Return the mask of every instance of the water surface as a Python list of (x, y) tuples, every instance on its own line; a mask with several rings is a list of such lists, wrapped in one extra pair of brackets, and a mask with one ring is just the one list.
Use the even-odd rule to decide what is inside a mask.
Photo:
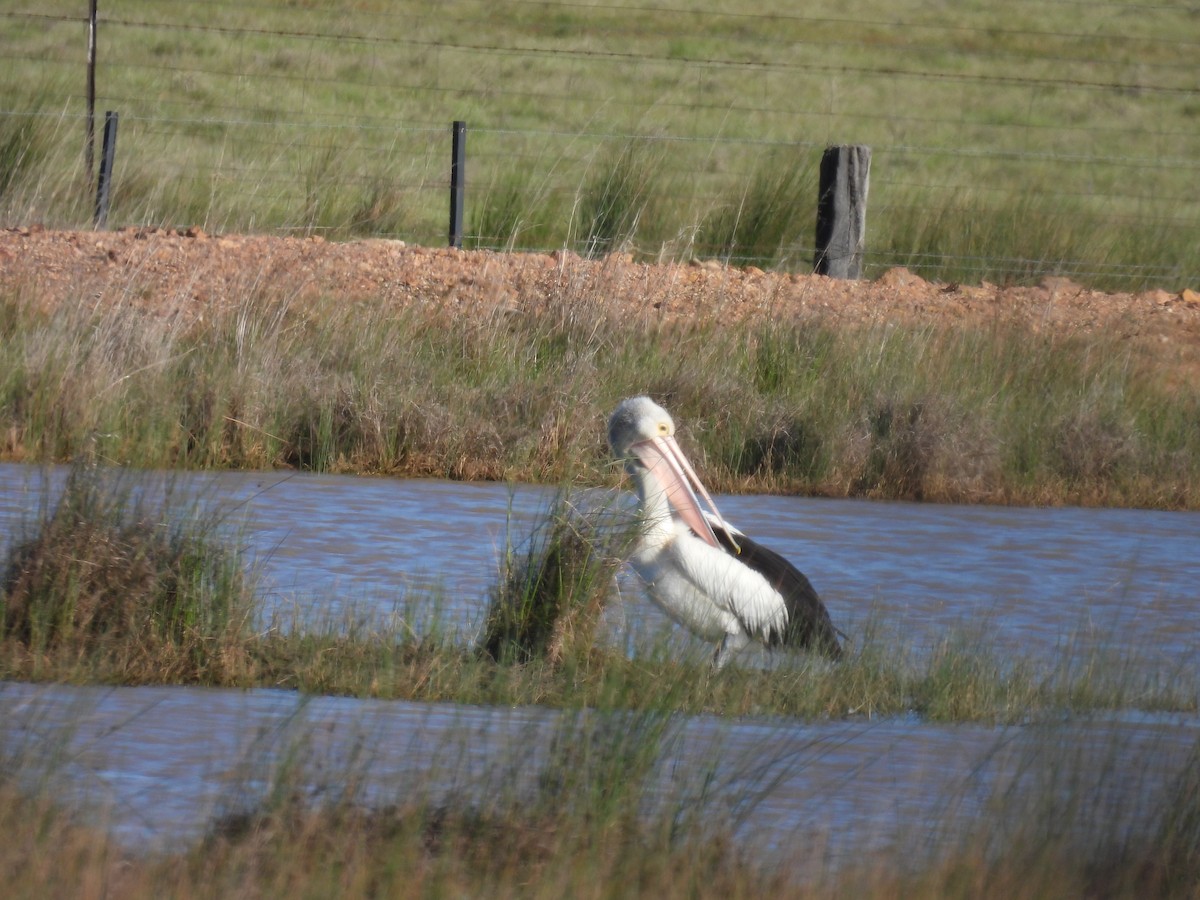
[[(284, 691), (160, 687), (124, 688), (0, 684), (0, 753), (23, 759), (26, 775), (46, 777), (67, 800), (91, 811), (133, 849), (164, 849), (199, 838), (220, 813), (254, 807), (285, 763), (297, 768), (314, 801), (338, 797), (352, 785), (356, 802), (379, 805), (424, 796), (437, 803), (451, 793), (480, 802), (534, 785), (552, 737), (576, 718), (556, 711), (323, 697), (304, 698)], [(766, 719), (724, 720), (708, 716), (678, 717), (662, 738), (663, 754), (650, 788), (669, 809), (695, 800), (703, 786), (708, 817), (731, 823), (747, 846), (788, 861), (815, 847), (824, 864), (835, 866), (861, 859), (864, 851), (930, 852), (986, 815), (995, 818), (1055, 815), (1054, 795), (1061, 793), (1063, 810), (1086, 797), (1075, 826), (1109, 828), (1112, 835), (1152, 827), (1200, 735), (1200, 724), (1192, 717), (1132, 715), (1000, 729), (977, 725), (933, 725), (906, 718), (803, 723)], [(607, 720), (608, 726), (637, 731), (638, 719)]]
[[(1200, 641), (1200, 515), (1132, 510), (993, 508), (768, 497), (718, 497), (724, 515), (796, 562), (813, 580), (837, 624), (854, 638), (871, 622), (916, 645), (935, 643), (952, 630), (974, 630), (999, 645), (1055, 660), (1069, 646), (1106, 645), (1180, 667), (1193, 666)], [(0, 750), (29, 761), (71, 799), (101, 813), (129, 846), (149, 848), (198, 837), (220, 812), (261, 797), (284, 759), (301, 758), (314, 795), (337, 790), (357, 771), (364, 803), (467, 787), (485, 795), (498, 784), (529, 784), (565, 714), (552, 711), (298, 696), (282, 691), (40, 686), (0, 684)], [(944, 726), (908, 719), (809, 722), (681, 716), (668, 732), (655, 789), (664, 802), (680, 802), (703, 773), (711, 773), (710, 803), (733, 819), (743, 840), (786, 858), (798, 847), (818, 847), (832, 865), (861, 859), (863, 851), (937, 840), (990, 812), (998, 795), (1045, 803), (1083, 789), (1090, 818), (1119, 830), (1143, 827), (1161, 805), (1199, 737), (1195, 718), (1129, 714), (1030, 727)], [(262, 572), (266, 612), (294, 609), (302, 621), (336, 621), (342, 615), (435, 615), (468, 637), (477, 626), (506, 544), (524, 539), (554, 494), (536, 487), (273, 473), (198, 473), (178, 476), (187, 491), (223, 508), (229, 534), (247, 547)], [(45, 499), (39, 468), (0, 464), (0, 545), (14, 539)], [(613, 633), (644, 636), (672, 627), (642, 596), (635, 579), (624, 577), (608, 623)], [(588, 502), (630, 502), (595, 491)]]
[[(1161, 662), (1191, 664), (1200, 646), (1200, 513), (1113, 509), (976, 507), (764, 496), (717, 496), (722, 513), (749, 534), (785, 554), (807, 574), (827, 604), (836, 625), (853, 637), (871, 622), (918, 646), (935, 643), (953, 630), (977, 632), (1001, 648), (1055, 657), (1067, 646), (1107, 645)], [(436, 616), (469, 637), (478, 626), (506, 544), (522, 542), (554, 494), (541, 487), (322, 475), (263, 473), (193, 473), (177, 476), (204, 499), (228, 505), (228, 527), (260, 562), (268, 608), (297, 611), (310, 621), (335, 621), (347, 612)], [(35, 512), (41, 499), (40, 469), (0, 464), (0, 542)], [(635, 578), (620, 580), (622, 602), (609, 610), (613, 630), (643, 638), (671, 625), (645, 599)], [(630, 503), (629, 493), (590, 492), (588, 502)]]

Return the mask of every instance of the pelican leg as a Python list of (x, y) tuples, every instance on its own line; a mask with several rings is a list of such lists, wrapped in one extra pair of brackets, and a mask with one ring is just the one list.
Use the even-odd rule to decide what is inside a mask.
[(749, 637), (743, 632), (727, 633), (715, 652), (713, 660), (713, 669), (718, 670), (722, 669), (727, 662), (750, 643)]

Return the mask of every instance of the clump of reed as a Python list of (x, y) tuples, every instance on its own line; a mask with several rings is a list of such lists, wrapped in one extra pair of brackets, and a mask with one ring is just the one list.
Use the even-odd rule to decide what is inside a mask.
[(579, 247), (586, 256), (599, 257), (611, 252), (628, 249), (644, 225), (643, 220), (650, 212), (658, 197), (656, 185), (664, 151), (661, 146), (649, 141), (627, 141), (603, 154), (579, 188), (572, 219), (570, 245)]
[(482, 194), (482, 201), (472, 210), (470, 234), (464, 236), (464, 246), (472, 249), (491, 248), (510, 252), (529, 248), (551, 246), (557, 222), (569, 217), (569, 210), (559, 208), (563, 201), (556, 203), (547, 190), (544, 182), (527, 169), (515, 168), (495, 173)]
[[(753, 263), (803, 271), (811, 264), (811, 227), (815, 217), (816, 180), (814, 166), (796, 165), (794, 161), (773, 158), (764, 161), (752, 175), (745, 190), (709, 211), (696, 230), (695, 247), (698, 255), (716, 257), (739, 264)], [(808, 254), (802, 253), (801, 247), (808, 247)]]
[(219, 516), (196, 509), (176, 508), (169, 489), (157, 506), (119, 476), (84, 462), (72, 466), (57, 502), (46, 504), (30, 535), (14, 542), (0, 576), (0, 609), (4, 643), (10, 654), (27, 657), (33, 674), (56, 665), (68, 667), (101, 659), (125, 677), (140, 681), (219, 681), (236, 657), (252, 611), (253, 588), (239, 553), (221, 537)]
[(322, 301), (299, 303), (285, 293), (247, 287), (247, 297), (201, 322), (184, 322), (121, 302), (45, 312), (19, 297), (0, 298), (0, 372), (0, 446), (10, 457), (47, 461), (75, 457), (92, 441), (104, 457), (139, 467), (288, 467), (419, 476), (552, 482), (589, 467), (596, 482), (616, 480), (604, 466), (603, 421), (618, 400), (647, 392), (671, 409), (709, 486), (719, 490), (790, 492), (946, 501), (1067, 503), (1184, 507), (1200, 505), (1200, 394), (1178, 381), (1177, 369), (1110, 334), (1064, 337), (997, 325), (987, 330), (908, 326), (840, 329), (819, 319), (775, 324), (664, 326), (650, 329), (603, 315), (602, 280), (562, 285), (546, 311), (463, 320)]
[(555, 665), (568, 658), (576, 659), (591, 653), (603, 610), (612, 593), (614, 576), (635, 531), (632, 517), (604, 507), (581, 507), (576, 505), (569, 491), (560, 491), (522, 544), (506, 546), (498, 583), (492, 591), (479, 645), (480, 651), (500, 663), (522, 663), (541, 658)]
[(0, 120), (0, 218), (8, 224), (67, 222), (78, 225), (90, 224), (94, 195), (81, 170), (74, 118), (63, 113), (58, 99), (66, 88), (63, 80), (51, 79), (7, 94)]
[(47, 104), (44, 96), (36, 94), (26, 99), (25, 108), (9, 112), (0, 117), (0, 208), (13, 201), (10, 195), (17, 189), (36, 182), (50, 152), (51, 138), (44, 113)]

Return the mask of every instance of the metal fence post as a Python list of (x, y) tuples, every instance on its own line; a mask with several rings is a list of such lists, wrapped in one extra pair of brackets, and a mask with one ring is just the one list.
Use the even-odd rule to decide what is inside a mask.
[(814, 268), (817, 273), (844, 279), (858, 279), (862, 274), (865, 239), (865, 225), (871, 150), (865, 145), (841, 145), (826, 148), (820, 166), (820, 181), (817, 214)]
[(85, 148), (85, 165), (88, 182), (92, 179), (94, 171), (94, 141), (95, 127), (94, 120), (95, 98), (95, 77), (98, 15), (97, 10), (97, 0), (89, 0), (89, 22), (87, 52)]
[(105, 121), (101, 162), (97, 190), (94, 223), (98, 229), (106, 226), (109, 209), (110, 191), (114, 159), (118, 120), (118, 112), (108, 110), (105, 115)]
[(450, 208), (449, 243), (451, 247), (458, 248), (462, 247), (465, 176), (465, 141), (466, 123), (462, 121), (454, 121), (452, 125), (452, 155), (450, 185)]

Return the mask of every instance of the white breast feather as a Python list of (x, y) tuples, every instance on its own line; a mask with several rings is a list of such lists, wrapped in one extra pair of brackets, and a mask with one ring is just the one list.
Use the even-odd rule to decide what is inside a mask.
[(763, 577), (724, 551), (712, 547), (693, 535), (686, 527), (679, 526), (670, 540), (656, 546), (645, 547), (634, 565), (648, 584), (655, 599), (670, 615), (693, 629), (698, 634), (714, 641), (725, 633), (736, 633), (744, 628), (748, 633), (765, 639), (772, 630), (782, 631), (787, 621), (786, 608), (782, 598)]

